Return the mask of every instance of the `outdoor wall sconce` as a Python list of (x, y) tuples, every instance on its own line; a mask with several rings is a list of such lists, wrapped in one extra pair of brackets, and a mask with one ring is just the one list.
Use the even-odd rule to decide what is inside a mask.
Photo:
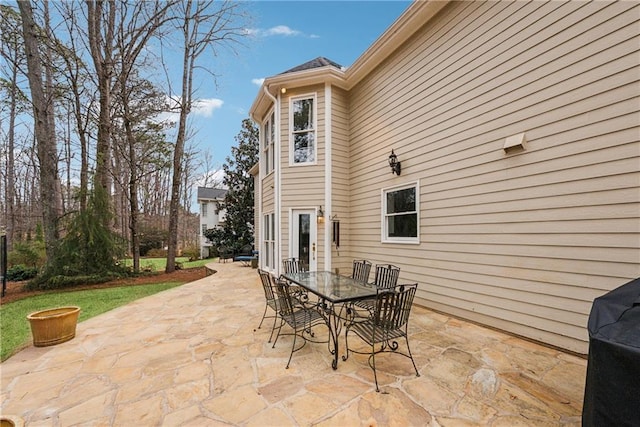
[(393, 173), (399, 176), (400, 176), (401, 172), (401, 162), (397, 160), (397, 157), (392, 148), (392, 151), (389, 157), (388, 161), (391, 168), (392, 172)]
[(321, 205), (320, 205), (317, 212), (317, 216), (319, 220), (323, 219), (324, 217), (324, 213)]

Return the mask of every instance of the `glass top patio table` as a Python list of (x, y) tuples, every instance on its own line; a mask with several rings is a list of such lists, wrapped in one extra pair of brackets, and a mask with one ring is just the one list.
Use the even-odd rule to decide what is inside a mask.
[(317, 272), (306, 272), (290, 273), (284, 274), (285, 278), (301, 286), (316, 295), (334, 304), (353, 301), (367, 298), (376, 297), (376, 286), (367, 283), (326, 271), (321, 271)]

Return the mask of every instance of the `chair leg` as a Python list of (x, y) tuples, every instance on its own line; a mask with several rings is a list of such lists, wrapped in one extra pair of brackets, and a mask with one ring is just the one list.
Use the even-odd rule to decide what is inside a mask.
[(416, 372), (417, 377), (421, 376), (420, 375), (414, 360), (410, 349), (408, 337), (407, 336), (406, 341), (409, 357), (411, 360), (413, 365)]
[(376, 387), (376, 392), (380, 392), (377, 379), (377, 375), (375, 363), (375, 344), (373, 344), (372, 347), (372, 353), (370, 357), (371, 362), (370, 365), (372, 367), (374, 375), (374, 379)]
[(270, 343), (273, 337), (273, 334), (276, 328), (277, 318), (278, 318), (277, 315), (274, 315), (274, 320), (270, 336), (268, 342), (269, 343)]
[(282, 327), (284, 323), (284, 319), (281, 319), (280, 325), (278, 327), (278, 332), (274, 341), (272, 348), (275, 348), (275, 346), (279, 337)]
[(295, 351), (295, 347), (297, 336), (299, 334), (297, 334), (294, 329), (293, 340), (293, 342), (291, 351), (288, 362), (286, 366), (286, 369), (288, 369), (292, 358), (293, 352)]
[(266, 316), (267, 311), (269, 307), (267, 306), (269, 305), (265, 305), (265, 309), (260, 323), (258, 327), (256, 328), (259, 329), (260, 329), (263, 322)]

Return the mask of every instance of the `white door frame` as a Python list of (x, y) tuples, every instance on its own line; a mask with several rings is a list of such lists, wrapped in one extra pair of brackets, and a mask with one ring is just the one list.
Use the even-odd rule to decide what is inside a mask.
[[(291, 209), (290, 214), (290, 228), (289, 257), (298, 258), (308, 258), (308, 264), (309, 271), (317, 271), (318, 252), (316, 210), (315, 208), (306, 208), (304, 209)], [(300, 232), (299, 228), (300, 222), (300, 216), (303, 215), (308, 216), (309, 231), (309, 240), (307, 250), (301, 254), (300, 239), (299, 240)]]

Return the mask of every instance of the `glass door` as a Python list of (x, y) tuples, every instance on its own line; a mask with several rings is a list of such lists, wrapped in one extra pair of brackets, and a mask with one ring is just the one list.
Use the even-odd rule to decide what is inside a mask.
[(309, 271), (317, 271), (317, 233), (315, 220), (316, 216), (315, 210), (293, 210), (292, 214), (291, 233), (292, 239), (291, 252), (291, 256), (300, 259), (305, 269)]

